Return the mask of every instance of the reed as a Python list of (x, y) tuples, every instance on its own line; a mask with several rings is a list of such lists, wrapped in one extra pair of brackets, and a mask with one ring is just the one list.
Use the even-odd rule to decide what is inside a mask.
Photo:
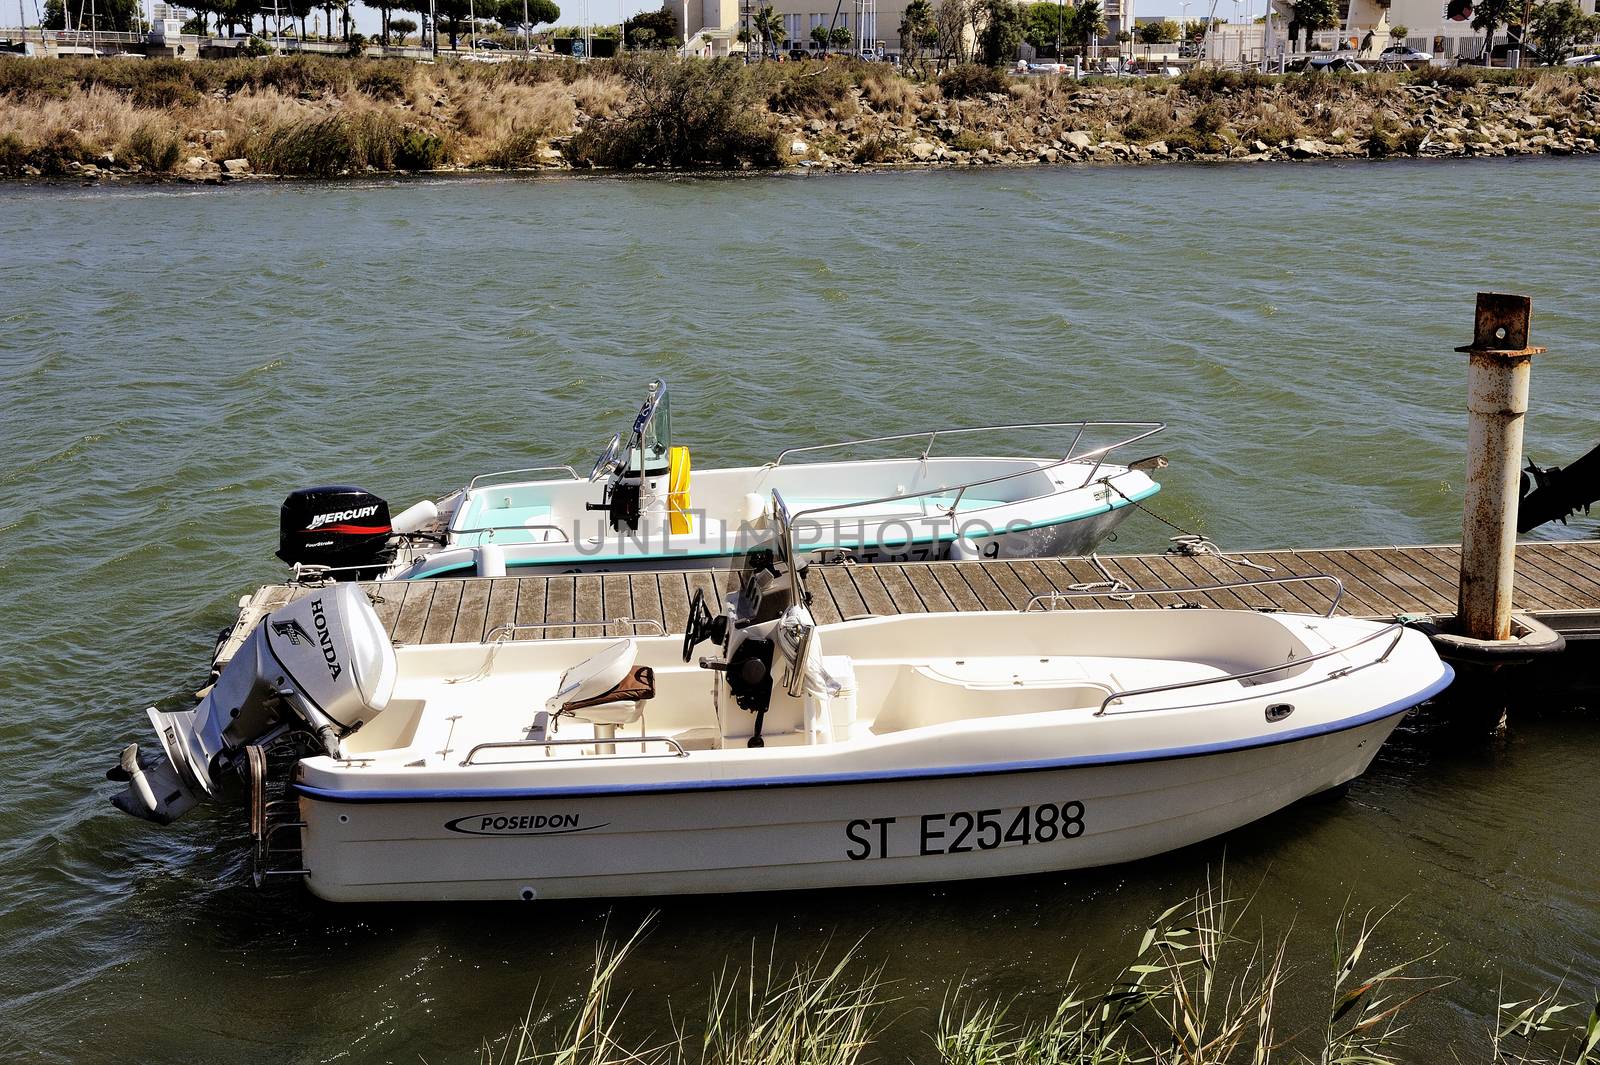
[(831, 962), (819, 958), (783, 971), (770, 957), (763, 967), (753, 961), (744, 972), (724, 971), (713, 981), (702, 1024), (697, 1032), (681, 1027), (663, 1043), (631, 1042), (620, 1032), (625, 995), (619, 1003), (615, 987), (618, 970), (646, 931), (649, 919), (625, 942), (598, 946), (586, 991), (562, 1024), (548, 1001), (531, 1007), (511, 1033), (480, 1049), (479, 1065), (856, 1065), (871, 1045), (882, 984), (878, 971), (862, 971), (854, 948)]
[[(1410, 1047), (1405, 1038), (1416, 1006), (1453, 981), (1426, 969), (1438, 951), (1380, 964), (1378, 934), (1393, 909), (1345, 915), (1335, 924), (1329, 970), (1321, 980), (1303, 978), (1288, 967), (1289, 932), (1271, 937), (1253, 921), (1250, 899), (1232, 897), (1223, 881), (1209, 882), (1198, 893), (1158, 915), (1144, 931), (1131, 962), (1102, 984), (1079, 977), (1076, 965), (1057, 990), (1055, 1007), (1042, 1017), (1023, 1017), (1016, 1001), (971, 998), (966, 990), (947, 991), (926, 1041), (927, 1051), (909, 1060), (934, 1065), (1270, 1065), (1274, 1060), (1312, 1065), (1406, 1065), (1441, 1061), (1439, 1047)], [(864, 966), (858, 945), (829, 961), (824, 955), (784, 970), (769, 959), (713, 978), (699, 1026), (681, 1025), (659, 1044), (624, 1037), (617, 989), (624, 960), (640, 941), (643, 928), (622, 945), (598, 947), (586, 995), (563, 1015), (542, 1004), (480, 1056), (481, 1065), (846, 1065), (876, 1060), (874, 1042), (891, 989), (879, 970)], [(1600, 999), (1572, 999), (1559, 988), (1509, 1002), (1502, 991), (1496, 1017), (1485, 1019), (1482, 1045), (1452, 1048), (1451, 1061), (1495, 1065), (1600, 1065)], [(1322, 1021), (1284, 1032), (1277, 1012), (1289, 996), (1303, 1019), (1308, 1003)]]

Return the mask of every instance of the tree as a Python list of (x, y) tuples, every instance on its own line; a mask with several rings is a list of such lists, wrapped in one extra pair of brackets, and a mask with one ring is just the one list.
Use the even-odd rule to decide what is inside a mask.
[(1590, 40), (1600, 33), (1600, 16), (1586, 16), (1575, 0), (1545, 0), (1534, 8), (1529, 29), (1544, 61), (1553, 64), (1560, 63), (1571, 55), (1577, 42)]
[(784, 17), (768, 4), (758, 9), (752, 19), (752, 26), (756, 35), (762, 41), (762, 53), (764, 58), (775, 53), (776, 49), (787, 41), (787, 32), (784, 22)]
[(1107, 33), (1108, 29), (1099, 0), (1083, 0), (1075, 9), (1073, 17), (1073, 39), (1081, 43), (1086, 50), (1090, 47), (1094, 39)]
[(133, 31), (138, 27), (140, 6), (137, 0), (95, 0), (92, 12), (89, 3), (74, 4), (74, 9), (67, 8), (62, 0), (47, 0), (44, 12), (44, 26), (50, 29), (64, 29), (67, 13), (71, 12), (73, 28), (102, 30)]
[(1024, 18), (1023, 39), (1038, 50), (1054, 49), (1064, 35), (1066, 24), (1066, 4), (1047, 0), (1039, 0), (1024, 6)]
[(1409, 27), (1403, 24), (1395, 25), (1390, 28), (1389, 35), (1392, 41), (1403, 43), (1409, 34)]
[(664, 9), (642, 11), (626, 19), (626, 46), (632, 50), (676, 47), (681, 26), (672, 11)]
[(935, 33), (941, 68), (950, 62), (963, 63), (969, 61), (968, 40), (968, 0), (941, 0), (934, 14)]
[(831, 36), (828, 26), (820, 24), (811, 28), (809, 38), (818, 45), (823, 55), (827, 55)]
[[(561, 10), (553, 0), (523, 0), (481, 0), (475, 6), (477, 16), (491, 18), (509, 30), (525, 31), (531, 34), (534, 27), (543, 24), (553, 24), (560, 18)], [(524, 24), (524, 14), (528, 21)]]
[(389, 20), (389, 29), (397, 38), (399, 44), (403, 45), (410, 34), (418, 30), (418, 23), (414, 20), (404, 17), (397, 17)]
[(985, 0), (986, 17), (979, 38), (982, 61), (993, 68), (1015, 59), (1025, 35), (1026, 15), (1022, 8), (1012, 0)]
[(1288, 28), (1290, 40), (1303, 38), (1309, 41), (1312, 34), (1318, 30), (1336, 28), (1340, 25), (1337, 0), (1296, 0), (1293, 6), (1293, 15)]
[(1508, 23), (1513, 15), (1515, 0), (1478, 0), (1474, 6), (1471, 27), (1484, 32), (1485, 42), (1481, 58), (1485, 66), (1492, 65), (1493, 39), (1496, 31), (1500, 26)]
[(898, 29), (903, 61), (920, 66), (924, 47), (937, 42), (933, 13), (928, 0), (908, 0)]
[(219, 27), (226, 26), (230, 37), (234, 36), (234, 29), (241, 26), (248, 27), (259, 7), (257, 0), (215, 0)]
[[(436, 0), (434, 5), (435, 15), (440, 24), (446, 27), (449, 49), (457, 50), (459, 38), (469, 13), (469, 0)], [(476, 7), (474, 2), (471, 6)]]

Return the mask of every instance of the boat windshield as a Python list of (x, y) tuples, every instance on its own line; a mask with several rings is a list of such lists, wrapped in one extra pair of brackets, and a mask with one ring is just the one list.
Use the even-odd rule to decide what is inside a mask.
[(670, 418), (670, 400), (665, 382), (658, 379), (651, 382), (646, 399), (634, 421), (629, 440), (628, 468), (633, 473), (654, 474), (667, 469), (671, 441)]

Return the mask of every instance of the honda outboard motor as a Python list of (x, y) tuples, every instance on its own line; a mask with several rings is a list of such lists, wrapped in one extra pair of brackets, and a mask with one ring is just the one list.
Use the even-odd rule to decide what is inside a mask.
[(373, 575), (391, 559), (390, 538), (394, 531), (386, 500), (354, 486), (324, 486), (296, 490), (285, 499), (280, 509), (280, 538), (277, 556), (290, 565), (311, 565), (350, 570), (337, 576), (353, 579)]
[(364, 593), (353, 583), (324, 587), (268, 615), (256, 627), (195, 709), (168, 713), (147, 710), (163, 751), (141, 753), (138, 744), (129, 744), (107, 777), (128, 785), (111, 802), (131, 815), (166, 825), (204, 798), (235, 799), (242, 795), (240, 765), (246, 745), (264, 743), (296, 728), (309, 733), (326, 756), (342, 757), (341, 739), (384, 710), (393, 692), (398, 670), (392, 644)]

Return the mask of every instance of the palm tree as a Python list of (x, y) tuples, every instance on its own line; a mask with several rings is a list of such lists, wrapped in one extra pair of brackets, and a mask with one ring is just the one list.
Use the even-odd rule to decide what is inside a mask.
[(1107, 33), (1108, 29), (1099, 0), (1082, 0), (1075, 9), (1072, 19), (1073, 36), (1082, 43), (1086, 55), (1093, 39)]
[(769, 5), (760, 8), (754, 16), (753, 23), (756, 32), (762, 41), (763, 59), (775, 52), (777, 47), (786, 42), (787, 34), (783, 16)]
[(1484, 31), (1485, 40), (1482, 58), (1485, 66), (1492, 66), (1493, 38), (1498, 27), (1509, 22), (1514, 13), (1513, 4), (1514, 0), (1478, 0), (1474, 7), (1474, 12), (1471, 24), (1472, 28)]

